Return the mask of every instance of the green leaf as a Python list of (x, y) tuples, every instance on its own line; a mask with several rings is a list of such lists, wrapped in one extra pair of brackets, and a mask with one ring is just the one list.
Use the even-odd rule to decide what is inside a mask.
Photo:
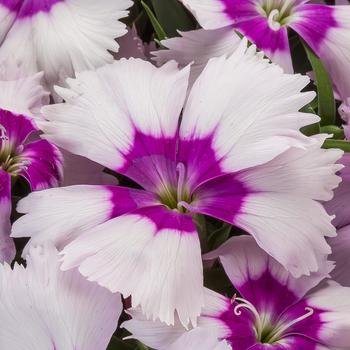
[(208, 239), (210, 248), (213, 249), (217, 248), (229, 238), (232, 227), (229, 223), (224, 223), (220, 228), (216, 230), (209, 234), (209, 238)]
[(138, 349), (141, 350), (148, 350), (149, 348), (140, 342), (138, 342)]
[[(304, 135), (309, 136), (310, 136), (321, 133), (320, 132), (320, 124), (318, 123), (313, 123), (315, 124), (308, 125), (302, 128), (301, 127), (301, 131)], [(312, 102), (301, 109), (301, 112), (308, 113), (316, 114), (316, 113), (312, 104), (313, 102), (312, 100)]]
[(327, 125), (331, 125), (335, 123), (336, 113), (336, 107), (332, 83), (326, 70), (321, 61), (307, 44), (303, 42), (304, 47), (308, 58), (312, 66), (317, 84), (318, 98), (318, 114), (321, 118), (321, 126)]
[(320, 128), (320, 132), (322, 133), (333, 134), (333, 139), (339, 140), (343, 140), (344, 138), (344, 129), (334, 125), (327, 125), (329, 126), (324, 126)]
[(181, 3), (177, 0), (152, 0), (152, 4), (156, 15), (158, 20), (168, 37), (173, 37), (178, 35), (177, 30), (187, 31), (192, 30), (196, 28), (196, 23), (193, 18)]
[(342, 140), (339, 140), (329, 139), (325, 141), (322, 147), (328, 149), (333, 148), (337, 148), (342, 150), (345, 152), (350, 152), (350, 142)]
[(117, 336), (113, 335), (113, 336), (107, 348), (107, 350), (134, 350), (135, 347), (118, 338)]
[(157, 19), (148, 5), (143, 1), (141, 1), (141, 3), (147, 14), (149, 18), (156, 33), (158, 38), (160, 41), (166, 39), (167, 36), (166, 33)]

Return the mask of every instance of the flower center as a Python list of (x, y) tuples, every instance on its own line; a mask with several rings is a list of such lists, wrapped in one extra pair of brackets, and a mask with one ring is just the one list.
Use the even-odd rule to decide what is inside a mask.
[(241, 309), (243, 308), (249, 310), (254, 315), (255, 319), (255, 328), (257, 340), (261, 343), (266, 344), (273, 344), (281, 340), (288, 329), (289, 329), (294, 325), (306, 319), (314, 314), (314, 310), (309, 307), (305, 307), (305, 314), (304, 314), (297, 318), (288, 322), (279, 322), (274, 325), (271, 322), (271, 317), (267, 314), (260, 315), (258, 311), (253, 304), (246, 300), (245, 299), (234, 296), (232, 300), (232, 304), (237, 301), (241, 304), (237, 304), (234, 308), (234, 314), (239, 317), (242, 313)]
[(176, 210), (180, 212), (184, 213), (190, 210), (190, 206), (191, 198), (188, 190), (185, 185), (186, 169), (185, 165), (182, 163), (178, 163), (176, 168), (177, 178), (177, 187), (173, 188), (164, 186), (160, 194), (160, 200), (162, 204), (166, 205), (169, 209)]
[(268, 19), (268, 24), (271, 29), (277, 32), (282, 26), (287, 25), (290, 21), (293, 14), (293, 11), (296, 4), (296, 0), (262, 0), (258, 6), (258, 10), (262, 15)]
[(19, 146), (16, 150), (11, 143), (7, 135), (7, 132), (4, 126), (0, 124), (0, 169), (14, 176), (18, 175), (22, 170), (25, 170), (30, 162), (23, 157), (19, 154), (23, 146)]

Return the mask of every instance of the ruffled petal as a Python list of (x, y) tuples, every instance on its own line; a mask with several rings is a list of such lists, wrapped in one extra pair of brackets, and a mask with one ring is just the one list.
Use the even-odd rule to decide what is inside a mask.
[(79, 185), (68, 187), (56, 188), (32, 193), (18, 203), (17, 210), (19, 213), (26, 214), (20, 218), (13, 224), (12, 237), (32, 237), (24, 253), (25, 255), (29, 246), (34, 245), (41, 244), (48, 240), (52, 241), (58, 249), (61, 249), (79, 235), (96, 226), (110, 219), (141, 207), (153, 204), (154, 196), (144, 191), (114, 186), (106, 186)]
[[(141, 308), (129, 309), (128, 313), (132, 318), (121, 325), (131, 333), (130, 337), (139, 340), (148, 346), (156, 349), (163, 350), (174, 347), (189, 337), (190, 339), (192, 335), (186, 336), (186, 334), (191, 334), (190, 330), (185, 328), (176, 315), (174, 325), (169, 325), (158, 320), (150, 320), (142, 313)], [(209, 333), (212, 337), (211, 341), (228, 338), (231, 333), (231, 329), (220, 320), (221, 315), (228, 313), (228, 310), (232, 307), (229, 299), (215, 292), (205, 288), (204, 291), (204, 306), (201, 315), (198, 319), (197, 327), (193, 329), (199, 329), (203, 332)], [(185, 339), (181, 339), (185, 336)]]
[(41, 84), (43, 74), (42, 72), (27, 76), (21, 67), (16, 67), (15, 69), (11, 69), (10, 64), (6, 64), (1, 67), (0, 80), (0, 89), (2, 93), (0, 95), (0, 104), (1, 108), (8, 110), (14, 113), (41, 119), (42, 117), (40, 110), (42, 106), (49, 103), (49, 93), (45, 91)]
[(162, 64), (170, 60), (174, 60), (179, 63), (182, 68), (194, 62), (191, 66), (190, 85), (191, 87), (195, 81), (203, 70), (210, 59), (214, 57), (218, 57), (224, 55), (230, 55), (237, 49), (240, 42), (240, 38), (232, 27), (226, 27), (215, 30), (207, 30), (201, 29), (185, 32), (179, 32), (182, 37), (176, 37), (164, 40), (161, 42), (163, 47), (168, 48), (152, 52), (154, 59), (158, 64)]
[(10, 264), (15, 257), (16, 251), (14, 243), (12, 239), (10, 238), (11, 226), (10, 220), (12, 204), (11, 203), (11, 176), (0, 169), (0, 263), (6, 262)]
[(318, 270), (318, 261), (325, 255), (330, 254), (330, 248), (326, 242), (325, 236), (335, 236), (335, 229), (331, 223), (331, 218), (316, 200), (329, 200), (332, 196), (332, 190), (338, 185), (341, 180), (335, 173), (343, 167), (335, 162), (342, 157), (342, 152), (338, 150), (325, 150), (320, 148), (323, 142), (324, 137), (314, 139), (315, 143), (310, 145), (304, 149), (292, 148), (269, 162), (237, 173), (218, 177), (208, 181), (197, 188), (193, 193), (192, 211), (212, 216), (242, 228), (252, 235), (261, 247), (283, 265), (297, 277), (303, 274), (308, 274)]
[(158, 318), (168, 324), (174, 324), (175, 310), (184, 325), (195, 324), (203, 305), (203, 277), (200, 244), (191, 216), (166, 209), (162, 205), (133, 211), (135, 212), (116, 218), (98, 226), (85, 235), (79, 237), (63, 249), (63, 270), (79, 266), (79, 271), (91, 281), (96, 281), (113, 292), (119, 291), (126, 297), (131, 295), (133, 307), (141, 306), (142, 310), (148, 318), (154, 319)]
[[(265, 163), (293, 146), (301, 147), (310, 140), (301, 134), (300, 127), (319, 120), (317, 116), (298, 112), (302, 106), (309, 102), (315, 95), (311, 92), (303, 93), (299, 92), (308, 84), (309, 79), (305, 76), (284, 74), (280, 68), (269, 63), (256, 53), (254, 46), (247, 48), (247, 43), (244, 39), (239, 48), (229, 58), (221, 57), (210, 61), (192, 88), (184, 113), (180, 131), (179, 159), (185, 164), (192, 177), (187, 181), (194, 183), (203, 181), (208, 178), (243, 169)], [(269, 89), (266, 89), (266, 81), (269, 81)], [(206, 148), (200, 145), (205, 142)], [(210, 152), (208, 157), (205, 152)]]
[(258, 193), (249, 195), (241, 208), (240, 213), (235, 216), (235, 225), (250, 233), (255, 239), (261, 248), (271, 255), (296, 277), (309, 274), (318, 270), (319, 266), (319, 261), (326, 255), (331, 254), (331, 249), (324, 237), (336, 237), (336, 231), (334, 227), (331, 223), (332, 217), (328, 216), (321, 204), (315, 201), (290, 194), (268, 193)]
[(333, 223), (337, 228), (341, 228), (350, 224), (350, 208), (349, 204), (350, 196), (350, 154), (345, 153), (339, 162), (341, 164), (345, 167), (339, 171), (339, 175), (341, 176), (342, 180), (338, 188), (335, 189), (334, 194), (334, 198), (330, 201), (324, 203), (324, 206), (329, 214), (335, 216)]
[[(61, 0), (39, 1), (28, 0), (21, 2), (19, 9), (17, 5), (15, 14), (16, 18), (13, 22), (0, 48), (0, 62), (11, 60), (13, 62), (22, 64), (28, 74), (44, 71), (46, 85), (52, 91), (53, 85), (58, 83), (62, 84), (67, 77), (73, 77), (74, 73), (88, 69), (93, 69), (106, 63), (112, 62), (113, 58), (109, 51), (118, 51), (118, 45), (114, 39), (126, 33), (125, 25), (119, 19), (128, 15), (126, 10), (133, 4), (128, 0), (102, 0), (98, 2), (91, 0)], [(5, 7), (10, 3), (6, 2)], [(35, 42), (31, 39), (35, 37)]]
[[(189, 349), (198, 349), (206, 346), (213, 347), (227, 345), (227, 342), (232, 345), (233, 349), (247, 349), (256, 343), (256, 339), (252, 317), (248, 312), (238, 317), (234, 312), (234, 305), (230, 299), (208, 289), (204, 289), (204, 306), (201, 314), (198, 320), (197, 327), (193, 330), (198, 330), (203, 336), (203, 342)], [(138, 307), (127, 312), (133, 317), (122, 325), (132, 334), (131, 337), (139, 340), (148, 346), (159, 350), (174, 349), (180, 349), (180, 345), (184, 346), (200, 340), (192, 329), (185, 329), (178, 319), (179, 318), (175, 318), (175, 324), (170, 326), (157, 320), (149, 320)], [(204, 336), (205, 333), (210, 335), (210, 339)], [(225, 340), (222, 344), (219, 340)]]
[(17, 350), (17, 349), (40, 350), (54, 349), (61, 350), (75, 349), (94, 350), (105, 350), (115, 328), (122, 310), (121, 298), (119, 294), (113, 294), (96, 284), (87, 281), (75, 270), (61, 272), (59, 268), (59, 258), (56, 250), (52, 246), (48, 245), (44, 247), (33, 248), (27, 258), (27, 268), (16, 264), (13, 270), (7, 265), (0, 265), (0, 291), (1, 295), (0, 306), (1, 317), (0, 322), (0, 336), (2, 348)]
[(176, 181), (176, 169), (175, 160), (178, 120), (186, 95), (189, 72), (189, 67), (179, 71), (174, 62), (167, 64), (160, 68), (156, 68), (150, 63), (137, 59), (116, 61), (113, 65), (107, 65), (95, 71), (85, 72), (78, 75), (77, 79), (69, 81), (70, 89), (58, 89), (59, 95), (68, 102), (43, 108), (44, 113), (49, 122), (39, 125), (47, 133), (45, 137), (59, 146), (76, 154), (81, 155), (132, 178), (146, 189), (151, 190), (158, 189), (164, 182), (172, 184)]

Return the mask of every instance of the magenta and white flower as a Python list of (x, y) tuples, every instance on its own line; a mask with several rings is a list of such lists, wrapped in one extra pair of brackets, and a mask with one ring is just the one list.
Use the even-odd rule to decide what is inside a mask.
[[(238, 292), (230, 299), (207, 289), (205, 291), (205, 306), (198, 321), (198, 328), (188, 331), (178, 321), (172, 327), (158, 321), (154, 322), (146, 319), (138, 309), (130, 310), (132, 319), (122, 325), (132, 333), (132, 337), (138, 339), (154, 349), (164, 350), (166, 349), (181, 350), (181, 342), (205, 345), (208, 340), (202, 334), (209, 334), (217, 338), (216, 345), (220, 346), (224, 340), (235, 350), (297, 350), (314, 350), (349, 349), (350, 339), (350, 288), (340, 286), (327, 278), (333, 264), (324, 260), (319, 271), (307, 277), (295, 278), (275, 260), (257, 246), (251, 236), (242, 236), (232, 238), (215, 251), (206, 255), (207, 260), (219, 257), (229, 278)], [(215, 349), (215, 344), (211, 339), (212, 345), (211, 349)], [(199, 346), (188, 349), (203, 348)]]
[(0, 265), (0, 330), (1, 348), (10, 350), (21, 349), (46, 350), (50, 349), (61, 350), (105, 350), (116, 327), (120, 315), (123, 309), (120, 294), (113, 294), (94, 283), (88, 282), (75, 270), (64, 272), (60, 271), (59, 257), (56, 249), (52, 245), (48, 244), (43, 247), (32, 248), (27, 258), (27, 268), (16, 264), (13, 269), (8, 265)]
[[(60, 153), (56, 147), (45, 140), (27, 141), (30, 136), (38, 132), (38, 129), (33, 120), (22, 115), (18, 115), (6, 110), (0, 110), (0, 217), (0, 261), (11, 262), (15, 255), (15, 249), (13, 241), (9, 238), (10, 233), (11, 195), (11, 178), (21, 176), (27, 180), (32, 190), (39, 190), (57, 185), (61, 175), (61, 158)], [(20, 103), (18, 108), (22, 108)]]
[[(217, 30), (221, 28), (234, 28), (248, 38), (274, 62), (279, 63), (288, 73), (293, 71), (292, 63), (288, 39), (288, 28), (293, 29), (302, 37), (321, 59), (330, 73), (342, 100), (350, 97), (349, 61), (350, 53), (350, 43), (348, 39), (350, 34), (350, 7), (345, 5), (329, 6), (322, 4), (313, 4), (303, 0), (181, 0), (193, 13), (203, 28), (207, 30)], [(165, 42), (165, 46), (170, 48), (174, 59), (177, 59), (177, 52), (173, 50), (175, 38), (173, 41)], [(216, 56), (211, 44), (202, 42), (201, 46), (209, 47), (209, 52)], [(177, 41), (177, 46), (187, 45), (180, 37)], [(233, 44), (236, 39), (232, 34)], [(219, 52), (225, 47), (220, 46)], [(228, 46), (227, 54), (231, 53)], [(212, 36), (218, 36), (214, 31)]]
[(127, 10), (133, 3), (129, 0), (34, 0), (0, 0), (0, 64), (5, 61), (8, 65), (13, 62), (22, 64), (28, 74), (44, 71), (44, 78), (47, 88), (51, 90), (54, 84), (63, 83), (67, 77), (73, 77), (75, 72), (94, 68), (113, 61), (113, 55), (107, 51), (117, 51), (119, 46), (114, 39), (126, 34), (126, 26), (119, 20), (128, 14)]
[(329, 258), (330, 260), (335, 261), (336, 266), (332, 273), (332, 278), (344, 286), (350, 286), (350, 253), (350, 193), (350, 154), (345, 154), (340, 161), (345, 167), (339, 172), (342, 178), (342, 182), (339, 187), (335, 190), (333, 199), (325, 204), (325, 208), (330, 215), (335, 215), (333, 222), (337, 229), (337, 236), (328, 240), (329, 243), (332, 249), (332, 254)]
[(210, 61), (193, 87), (186, 102), (190, 66), (180, 71), (173, 61), (158, 69), (148, 62), (136, 59), (122, 60), (95, 70), (79, 73), (76, 80), (68, 80), (69, 88), (58, 88), (57, 92), (67, 102), (43, 108), (47, 121), (41, 125), (48, 140), (69, 151), (89, 158), (135, 181), (142, 189), (113, 186), (72, 186), (33, 193), (19, 203), (17, 210), (25, 214), (13, 226), (13, 237), (31, 236), (29, 246), (50, 239), (62, 250), (64, 270), (79, 266), (79, 271), (90, 280), (132, 298), (133, 307), (140, 305), (147, 316), (173, 324), (175, 310), (183, 324), (195, 323), (204, 303), (202, 265), (200, 244), (194, 220), (197, 214), (205, 214), (240, 227), (253, 235), (259, 245), (297, 276), (319, 270), (319, 257), (331, 253), (324, 237), (336, 235), (331, 220), (318, 200), (329, 200), (340, 179), (335, 173), (342, 166), (334, 164), (343, 154), (338, 150), (324, 150), (320, 148), (326, 136), (308, 138), (299, 131), (301, 127), (319, 121), (317, 116), (298, 111), (315, 97), (313, 92), (299, 92), (310, 82), (306, 76), (284, 74), (281, 68), (268, 62), (244, 41), (230, 58), (221, 57)]

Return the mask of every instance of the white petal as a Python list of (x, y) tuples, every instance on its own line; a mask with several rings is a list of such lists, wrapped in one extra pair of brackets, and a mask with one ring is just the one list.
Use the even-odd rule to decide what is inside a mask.
[(208, 137), (213, 137), (213, 145), (217, 158), (222, 160), (221, 164), (224, 171), (236, 171), (267, 162), (292, 146), (301, 147), (309, 140), (299, 130), (302, 126), (319, 121), (318, 116), (298, 112), (305, 104), (311, 101), (314, 96), (313, 92), (300, 93), (310, 80), (307, 76), (283, 74), (282, 69), (275, 65), (271, 64), (256, 53), (254, 45), (247, 49), (247, 41), (243, 39), (240, 47), (227, 59), (223, 57), (212, 59), (208, 64), (192, 88), (184, 113), (180, 131), (180, 137), (185, 140)]
[(7, 64), (0, 67), (0, 88), (1, 92), (0, 97), (0, 104), (1, 108), (5, 109), (17, 114), (21, 114), (29, 117), (42, 118), (40, 111), (42, 106), (49, 103), (49, 93), (45, 91), (41, 84), (43, 72), (28, 76), (23, 72), (23, 68), (17, 67), (12, 68)]
[(194, 82), (198, 77), (210, 59), (214, 57), (218, 57), (224, 55), (229, 55), (233, 53), (240, 43), (240, 38), (231, 26), (214, 30), (205, 30), (201, 29), (185, 32), (179, 32), (181, 36), (168, 39), (161, 42), (166, 49), (164, 49), (152, 52), (155, 57), (154, 59), (158, 64), (162, 64), (172, 59), (178, 62), (182, 68), (193, 62), (191, 67), (190, 86), (192, 86)]
[[(186, 325), (190, 322), (195, 323), (203, 305), (203, 295), (202, 291), (203, 275), (199, 240), (196, 232), (182, 232), (181, 221), (178, 222), (179, 228), (158, 227), (149, 218), (135, 213), (135, 214), (124, 215), (109, 221), (99, 226), (72, 242), (63, 250), (64, 260), (63, 269), (79, 266), (79, 271), (91, 281), (96, 281), (113, 292), (119, 291), (126, 297), (131, 295), (133, 308), (140, 305), (146, 316), (153, 319), (157, 318), (169, 324), (173, 324), (176, 310), (182, 323)], [(167, 222), (167, 218), (161, 218), (161, 213), (159, 226)]]
[(46, 350), (50, 349), (65, 350), (105, 350), (108, 343), (116, 327), (117, 322), (122, 310), (120, 294), (113, 294), (96, 284), (87, 281), (75, 270), (64, 272), (60, 271), (57, 251), (53, 247), (49, 246), (33, 248), (28, 257), (26, 270), (23, 266), (15, 265), (13, 272), (8, 265), (0, 265), (0, 314), (0, 336), (2, 348), (14, 350)]
[(232, 18), (225, 14), (225, 6), (223, 2), (215, 0), (180, 0), (193, 14), (196, 18), (202, 27), (206, 29), (215, 29), (224, 27), (234, 23)]
[(56, 188), (34, 192), (19, 202), (17, 212), (26, 214), (19, 219), (13, 224), (12, 233), (12, 237), (31, 237), (30, 245), (41, 244), (46, 241), (49, 240), (55, 243), (56, 247), (60, 249), (82, 232), (108, 219), (113, 208), (111, 200), (111, 192), (102, 186), (86, 186), (83, 185), (64, 188)]
[(345, 153), (339, 163), (345, 166), (339, 173), (343, 181), (339, 186), (334, 192), (334, 198), (330, 201), (323, 204), (329, 214), (335, 216), (333, 223), (337, 228), (340, 228), (350, 224), (350, 208), (349, 204), (350, 196), (350, 154)]
[(299, 148), (292, 148), (278, 156), (269, 162), (259, 166), (245, 170), (238, 174), (237, 178), (251, 191), (288, 193), (302, 197), (318, 200), (330, 200), (333, 196), (333, 190), (338, 186), (341, 181), (341, 177), (335, 174), (344, 167), (340, 164), (335, 164), (343, 155), (342, 150), (334, 149), (326, 150), (321, 148), (326, 136), (319, 135), (314, 138), (315, 143), (307, 146), (303, 149)]
[(133, 137), (136, 129), (146, 134), (158, 137), (163, 136), (174, 136), (177, 130), (178, 120), (186, 95), (189, 71), (189, 67), (179, 72), (174, 62), (165, 65), (161, 68), (154, 67), (151, 63), (136, 59), (122, 60), (95, 70), (84, 72), (78, 75), (76, 80), (69, 79), (70, 89), (56, 89), (60, 96), (68, 102), (45, 107), (43, 113), (50, 122), (39, 126), (47, 133), (45, 137), (59, 146), (76, 154), (81, 155), (115, 170), (123, 166), (125, 160), (124, 156), (133, 144)]
[(54, 3), (48, 12), (41, 11), (28, 16), (18, 16), (13, 24), (0, 48), (0, 62), (10, 59), (15, 63), (22, 63), (28, 73), (34, 73), (40, 71), (45, 71), (45, 80), (48, 88), (51, 89), (55, 83), (63, 83), (65, 78), (74, 76), (75, 72), (98, 67), (113, 60), (112, 56), (107, 50), (118, 51), (118, 45), (114, 39), (126, 33), (125, 25), (118, 20), (128, 14), (126, 10), (133, 4), (128, 0), (101, 0), (97, 2), (93, 0), (67, 0)]
[(255, 239), (260, 247), (284, 266), (295, 277), (299, 277), (302, 275), (308, 275), (312, 272), (318, 271), (319, 267), (319, 262), (332, 251), (326, 242), (325, 237), (334, 237), (336, 233), (335, 229), (331, 223), (332, 217), (328, 216), (321, 204), (309, 199), (292, 194), (266, 193), (261, 193), (254, 193), (247, 196), (239, 214), (235, 218), (236, 225), (242, 228), (251, 234)]
[[(137, 339), (152, 348), (162, 350), (177, 348), (185, 339), (192, 338), (192, 333), (184, 328), (177, 316), (173, 325), (168, 325), (158, 320), (150, 320), (143, 314), (140, 308), (128, 310), (128, 312), (132, 318), (121, 325), (125, 328), (132, 334), (130, 338)], [(204, 289), (204, 294), (205, 300), (201, 316), (198, 319), (198, 328), (194, 329), (200, 329), (211, 335), (213, 343), (219, 339), (223, 339), (231, 335), (231, 331), (220, 318), (223, 312), (227, 311), (231, 305), (231, 301), (219, 294), (208, 289)], [(203, 343), (203, 345), (209, 344), (210, 341)]]

